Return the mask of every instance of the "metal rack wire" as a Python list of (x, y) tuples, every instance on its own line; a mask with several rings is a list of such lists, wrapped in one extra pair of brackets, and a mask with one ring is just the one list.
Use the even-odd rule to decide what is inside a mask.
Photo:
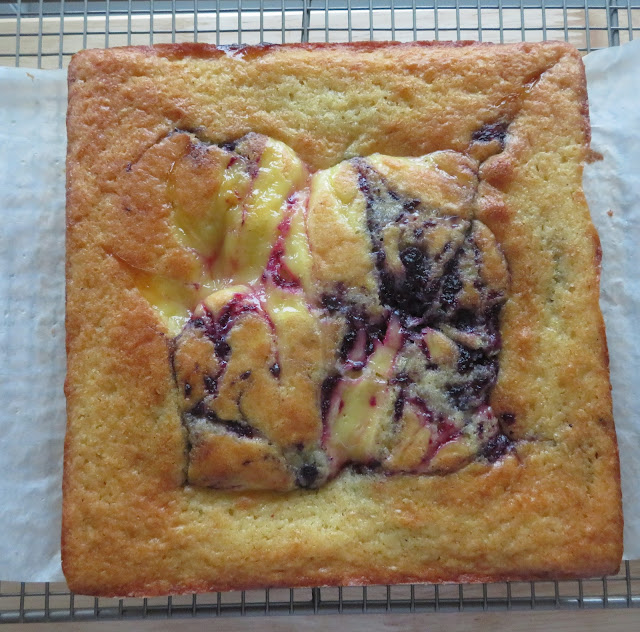
[[(640, 32), (640, 0), (114, 0), (20, 1), (0, 4), (0, 65), (36, 68), (65, 68), (73, 53), (84, 48), (194, 40), (220, 44), (272, 42), (441, 39), (504, 42), (564, 39), (585, 52), (630, 41)], [(64, 583), (21, 583), (0, 581), (0, 623), (9, 622), (284, 614), (406, 612), (525, 609), (631, 608), (640, 605), (640, 561), (626, 562), (617, 576), (576, 581), (546, 582), (518, 582), (472, 585), (422, 585), (253, 591), (191, 595), (149, 599), (102, 599), (71, 594)]]
[(0, 65), (45, 68), (65, 67), (73, 53), (83, 48), (196, 40), (219, 44), (267, 42), (436, 39), (447, 40), (466, 39), (499, 42), (530, 41), (561, 39), (569, 41), (585, 52), (631, 40), (640, 30), (640, 0), (69, 0), (65, 1), (41, 0), (33, 2), (20, 0), (0, 5)]
[(414, 585), (300, 589), (278, 589), (221, 593), (196, 594), (161, 598), (135, 599), (111, 599), (80, 596), (70, 593), (64, 584), (36, 584), (0, 582), (0, 622), (67, 621), (148, 618), (239, 616), (266, 616), (284, 614), (406, 613), (423, 612), (529, 610), (534, 609), (585, 609), (628, 608), (640, 606), (640, 562), (626, 561), (617, 576), (573, 581), (527, 582), (510, 582), (487, 584)]

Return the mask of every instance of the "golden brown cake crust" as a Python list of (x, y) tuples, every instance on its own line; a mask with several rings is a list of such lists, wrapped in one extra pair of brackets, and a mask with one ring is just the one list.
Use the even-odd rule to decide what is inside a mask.
[[(146, 595), (275, 586), (564, 578), (615, 573), (622, 554), (622, 520), (618, 456), (612, 416), (605, 331), (598, 304), (600, 247), (581, 188), (582, 168), (590, 146), (585, 76), (577, 50), (560, 42), (504, 46), (460, 44), (380, 44), (268, 46), (231, 49), (192, 44), (85, 51), (75, 56), (69, 69), (67, 189), (67, 407), (62, 548), (64, 571), (72, 591), (100, 595)], [(479, 164), (474, 216), (495, 235), (509, 266), (510, 286), (499, 324), (502, 341), (499, 376), (489, 401), (514, 447), (495, 462), (477, 460), (444, 475), (362, 475), (346, 469), (318, 490), (270, 491), (224, 491), (185, 484), (187, 433), (180, 419), (180, 398), (172, 370), (173, 337), (140, 290), (140, 273), (189, 280), (200, 262), (176, 236), (159, 174), (172, 169), (164, 142), (176, 129), (185, 131), (170, 143), (188, 143), (188, 136), (221, 145), (255, 132), (286, 144), (313, 171), (332, 167), (346, 159), (374, 154), (416, 157), (444, 150), (460, 152)]]

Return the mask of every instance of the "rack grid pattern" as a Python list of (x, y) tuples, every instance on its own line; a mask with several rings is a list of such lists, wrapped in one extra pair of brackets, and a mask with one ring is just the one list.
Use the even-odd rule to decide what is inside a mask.
[[(0, 4), (0, 66), (39, 68), (66, 68), (72, 55), (83, 48), (190, 41), (224, 44), (377, 40), (468, 40), (507, 42), (559, 39), (571, 42), (585, 53), (629, 41), (640, 35), (640, 0), (113, 0), (21, 1)], [(271, 615), (280, 614), (408, 612), (529, 609), (631, 608), (640, 606), (640, 561), (624, 563), (619, 575), (578, 581), (516, 582), (470, 585), (423, 585), (296, 589), (278, 589), (140, 599), (103, 599), (71, 594), (64, 583), (21, 583), (0, 581), (0, 623), (72, 620)]]
[(409, 585), (331, 588), (285, 589), (198, 594), (146, 599), (129, 598), (121, 599), (98, 598), (75, 595), (69, 592), (64, 583), (46, 584), (0, 582), (0, 622), (70, 621), (118, 619), (288, 615), (293, 614), (394, 613), (552, 609), (584, 609), (629, 608), (640, 606), (640, 561), (625, 561), (617, 576), (571, 581), (506, 582), (490, 584)]
[(630, 41), (640, 32), (640, 0), (113, 0), (19, 1), (0, 5), (0, 65), (45, 68), (61, 68), (67, 65), (72, 54), (83, 48), (196, 40), (218, 44), (377, 40), (458, 40), (462, 39), (497, 42), (538, 41), (549, 39), (565, 39), (585, 52)]

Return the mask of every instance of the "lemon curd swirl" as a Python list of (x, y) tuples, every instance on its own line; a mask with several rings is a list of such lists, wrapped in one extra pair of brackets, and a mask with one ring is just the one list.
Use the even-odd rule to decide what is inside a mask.
[(508, 287), (507, 264), (492, 232), (474, 217), (478, 164), (467, 155), (445, 150), (414, 159), (376, 155), (348, 160), (313, 174), (289, 147), (268, 137), (252, 133), (230, 144), (213, 145), (178, 130), (189, 138), (185, 151), (173, 164), (166, 179), (175, 233), (182, 245), (197, 252), (201, 266), (190, 283), (140, 272), (135, 283), (162, 320), (174, 341), (172, 359), (181, 415), (188, 435), (188, 483), (226, 489), (287, 490), (320, 487), (347, 467), (369, 473), (439, 474), (453, 471), (476, 459), (495, 461), (511, 447), (487, 401), (497, 377), (500, 346), (499, 317)]

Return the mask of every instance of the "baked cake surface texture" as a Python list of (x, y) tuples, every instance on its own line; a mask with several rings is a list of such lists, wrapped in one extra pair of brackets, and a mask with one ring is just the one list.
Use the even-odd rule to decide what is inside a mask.
[(590, 147), (584, 74), (578, 51), (567, 45), (369, 44), (267, 46), (231, 49), (192, 44), (82, 52), (74, 57), (69, 72), (67, 194), (67, 402), (62, 549), (67, 582), (76, 592), (105, 595), (146, 595), (273, 586), (459, 581), (578, 577), (616, 572), (623, 551), (618, 455), (612, 416), (605, 333), (598, 303), (600, 249), (581, 188), (582, 168)]

